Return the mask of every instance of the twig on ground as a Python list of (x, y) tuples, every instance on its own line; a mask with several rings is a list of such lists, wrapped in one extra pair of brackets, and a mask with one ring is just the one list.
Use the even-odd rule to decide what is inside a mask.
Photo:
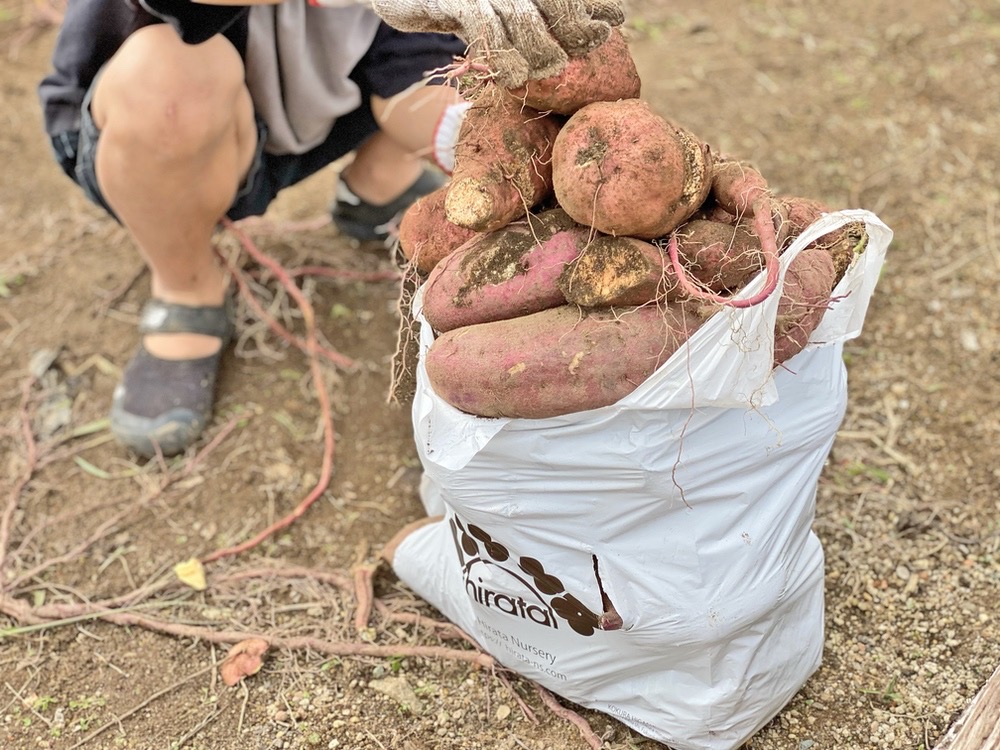
[[(244, 278), (243, 273), (231, 265), (230, 270), (242, 297), (257, 316), (269, 329), (283, 340), (301, 350), (305, 351), (308, 346), (307, 342), (297, 336), (286, 328), (267, 312), (255, 296)], [(322, 347), (317, 347), (317, 354), (337, 366), (349, 368), (354, 366), (354, 361), (335, 351)]]
[(4, 681), (4, 685), (17, 699), (17, 700), (35, 716), (50, 728), (52, 727), (52, 722), (36, 710), (32, 702), (28, 700), (16, 689), (8, 683)]
[(219, 574), (215, 579), (215, 583), (222, 583), (271, 577), (278, 578), (308, 578), (335, 585), (349, 592), (355, 591), (354, 583), (351, 578), (339, 572), (319, 570), (300, 566), (286, 566), (284, 567), (260, 567)]
[(426, 628), (432, 630), (437, 637), (445, 639), (464, 640), (479, 649), (479, 646), (470, 636), (457, 626), (452, 623), (436, 620), (411, 612), (399, 612), (391, 610), (381, 599), (374, 599), (374, 608), (385, 620), (405, 624), (413, 625), (419, 628)]
[(342, 280), (367, 282), (390, 281), (398, 281), (402, 279), (402, 273), (398, 271), (374, 271), (370, 272), (336, 269), (323, 266), (302, 266), (287, 270), (289, 277), (309, 276), (331, 278)]
[(148, 269), (146, 264), (142, 263), (123, 283), (108, 292), (106, 298), (97, 305), (97, 312), (104, 315), (111, 308), (123, 299), (132, 289), (139, 280), (144, 276)]
[(203, 719), (191, 729), (183, 735), (170, 746), (179, 750), (191, 739), (195, 736), (210, 723), (223, 713), (221, 709), (216, 709)]
[(275, 221), (258, 217), (248, 217), (235, 222), (236, 227), (258, 236), (281, 235), (303, 232), (313, 232), (332, 224), (332, 216), (328, 213), (312, 218), (294, 221)]

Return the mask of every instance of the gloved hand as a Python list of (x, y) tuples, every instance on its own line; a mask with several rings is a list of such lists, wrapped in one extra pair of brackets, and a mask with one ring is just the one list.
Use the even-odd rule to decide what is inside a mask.
[(605, 42), (612, 27), (624, 23), (624, 15), (619, 0), (372, 0), (373, 9), (390, 25), (400, 30), (457, 34), (470, 44), (470, 58), (481, 56), (500, 84), (511, 87), (522, 85), (528, 78), (544, 78), (559, 72), (570, 57), (580, 56)]

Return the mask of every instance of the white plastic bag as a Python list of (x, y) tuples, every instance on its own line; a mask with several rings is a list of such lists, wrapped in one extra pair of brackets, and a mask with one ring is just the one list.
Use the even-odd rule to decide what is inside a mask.
[[(544, 420), (483, 419), (459, 412), (433, 394), (421, 362), (413, 411), (416, 440), (425, 472), (422, 498), (429, 514), (445, 517), (408, 535), (395, 550), (392, 564), (399, 578), (472, 636), (500, 662), (571, 701), (610, 714), (642, 734), (681, 750), (733, 750), (775, 715), (819, 665), (823, 642), (823, 553), (812, 530), (816, 484), (846, 407), (846, 375), (841, 356), (844, 341), (859, 335), (892, 232), (869, 211), (846, 211), (822, 217), (782, 257), (782, 270), (812, 240), (853, 220), (866, 223), (870, 243), (834, 291), (835, 302), (803, 352), (772, 373), (773, 328), (780, 288), (762, 305), (743, 310), (725, 309), (702, 326), (689, 342), (633, 393), (612, 406)], [(422, 325), (422, 354), (434, 339), (428, 325)], [(750, 296), (763, 285), (763, 273), (743, 293)]]

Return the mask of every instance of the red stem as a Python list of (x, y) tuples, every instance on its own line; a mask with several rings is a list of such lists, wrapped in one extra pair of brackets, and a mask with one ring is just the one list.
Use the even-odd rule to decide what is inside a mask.
[(225, 557), (237, 555), (256, 546), (272, 535), (288, 527), (304, 514), (328, 487), (332, 474), (335, 445), (332, 411), (317, 354), (319, 347), (316, 337), (315, 315), (311, 305), (281, 266), (257, 249), (247, 235), (234, 227), (231, 222), (226, 221), (225, 225), (236, 234), (244, 248), (259, 262), (269, 268), (300, 307), (306, 328), (305, 351), (309, 358), (311, 372), (320, 407), (323, 428), (324, 446), (320, 476), (316, 485), (291, 513), (264, 529), (252, 538), (240, 544), (226, 548), (219, 549), (201, 558), (203, 565)]
[(737, 299), (708, 292), (700, 288), (689, 278), (685, 269), (679, 259), (676, 234), (671, 236), (668, 246), (668, 252), (672, 267), (681, 288), (690, 298), (716, 303), (733, 308), (747, 308), (758, 305), (767, 299), (776, 290), (779, 277), (779, 252), (777, 246), (769, 197), (763, 196), (753, 202), (754, 227), (760, 240), (765, 263), (766, 276), (764, 289), (749, 298)]

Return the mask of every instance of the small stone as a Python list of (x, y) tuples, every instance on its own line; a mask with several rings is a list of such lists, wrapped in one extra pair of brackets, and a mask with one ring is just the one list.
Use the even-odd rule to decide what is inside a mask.
[(512, 711), (510, 707), (505, 704), (501, 704), (497, 709), (495, 715), (497, 721), (504, 721), (511, 715)]
[(414, 714), (421, 714), (424, 708), (422, 703), (404, 677), (389, 677), (384, 679), (372, 681), (369, 686), (373, 689), (395, 700), (401, 708)]
[(964, 350), (971, 353), (978, 352), (982, 349), (977, 335), (974, 331), (967, 329), (960, 331), (960, 344)]

